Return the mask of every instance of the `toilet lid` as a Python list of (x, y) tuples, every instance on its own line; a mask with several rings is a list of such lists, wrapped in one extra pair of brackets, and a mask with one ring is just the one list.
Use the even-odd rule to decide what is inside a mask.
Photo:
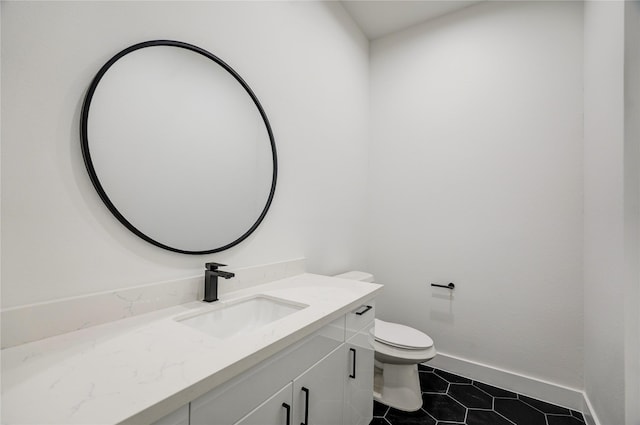
[(375, 319), (374, 338), (380, 342), (400, 348), (409, 349), (426, 349), (433, 346), (433, 341), (429, 336), (418, 330), (407, 326)]

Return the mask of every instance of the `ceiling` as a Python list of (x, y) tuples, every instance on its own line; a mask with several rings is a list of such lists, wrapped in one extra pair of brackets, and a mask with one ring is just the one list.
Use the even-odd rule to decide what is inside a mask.
[(342, 0), (343, 5), (364, 33), (371, 40), (395, 32), (436, 17), (479, 3), (481, 1), (443, 0), (395, 0)]

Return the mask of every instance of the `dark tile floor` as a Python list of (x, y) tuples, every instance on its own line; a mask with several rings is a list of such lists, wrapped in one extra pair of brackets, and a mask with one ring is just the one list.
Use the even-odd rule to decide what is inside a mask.
[(423, 402), (422, 408), (416, 412), (406, 413), (374, 401), (374, 418), (369, 425), (452, 425), (456, 424), (475, 425), (585, 425), (584, 419), (581, 413), (562, 407), (554, 405), (440, 370), (420, 365), (419, 370)]

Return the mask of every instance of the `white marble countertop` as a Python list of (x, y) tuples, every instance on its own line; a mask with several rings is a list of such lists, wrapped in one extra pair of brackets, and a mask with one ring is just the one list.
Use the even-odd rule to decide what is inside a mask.
[(2, 350), (2, 424), (137, 424), (153, 422), (305, 337), (374, 296), (382, 289), (381, 285), (302, 273), (296, 276), (226, 294), (219, 299), (223, 303), (262, 294), (304, 304), (308, 307), (247, 334), (220, 341), (178, 322), (174, 319), (204, 309), (214, 308), (214, 304), (194, 302)]

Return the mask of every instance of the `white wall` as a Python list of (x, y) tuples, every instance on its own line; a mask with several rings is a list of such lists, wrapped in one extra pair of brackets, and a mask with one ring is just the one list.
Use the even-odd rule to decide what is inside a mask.
[(640, 424), (640, 290), (640, 120), (640, 79), (640, 1), (629, 2), (587, 2), (585, 8), (585, 275), (585, 357), (585, 393), (600, 423)]
[(625, 318), (624, 215), (624, 80), (624, 4), (620, 2), (587, 2), (585, 6), (584, 23), (585, 40), (584, 45), (584, 191), (584, 278), (585, 338), (584, 342), (585, 392), (601, 424), (624, 424), (625, 395), (624, 390), (625, 357), (624, 352)]
[(625, 119), (624, 151), (625, 219), (625, 382), (625, 419), (627, 424), (640, 424), (640, 352), (640, 1), (625, 2), (625, 58), (624, 78), (625, 88), (624, 97)]
[[(386, 288), (378, 303), (380, 317), (405, 323), (431, 334), (440, 352), (573, 388), (582, 388), (582, 58), (582, 4), (577, 2), (492, 2), (479, 5), (374, 41), (371, 46), (372, 140), (370, 167), (370, 228), (368, 246), (369, 268)], [(430, 288), (430, 282), (457, 284), (452, 301), (445, 290)]]
[[(368, 43), (338, 2), (149, 2), (2, 2), (2, 306), (7, 307), (200, 274), (206, 261), (219, 261), (235, 268), (307, 256), (309, 271), (329, 274), (352, 268), (361, 268), (364, 256), (361, 219), (364, 214), (368, 121)], [(113, 218), (97, 196), (84, 169), (79, 142), (79, 112), (84, 93), (96, 72), (113, 54), (134, 43), (159, 38), (180, 40), (198, 45), (224, 59), (250, 84), (266, 111), (274, 131), (279, 157), (279, 180), (273, 205), (263, 224), (248, 240), (226, 252), (205, 256), (189, 256), (163, 251), (137, 238)]]

